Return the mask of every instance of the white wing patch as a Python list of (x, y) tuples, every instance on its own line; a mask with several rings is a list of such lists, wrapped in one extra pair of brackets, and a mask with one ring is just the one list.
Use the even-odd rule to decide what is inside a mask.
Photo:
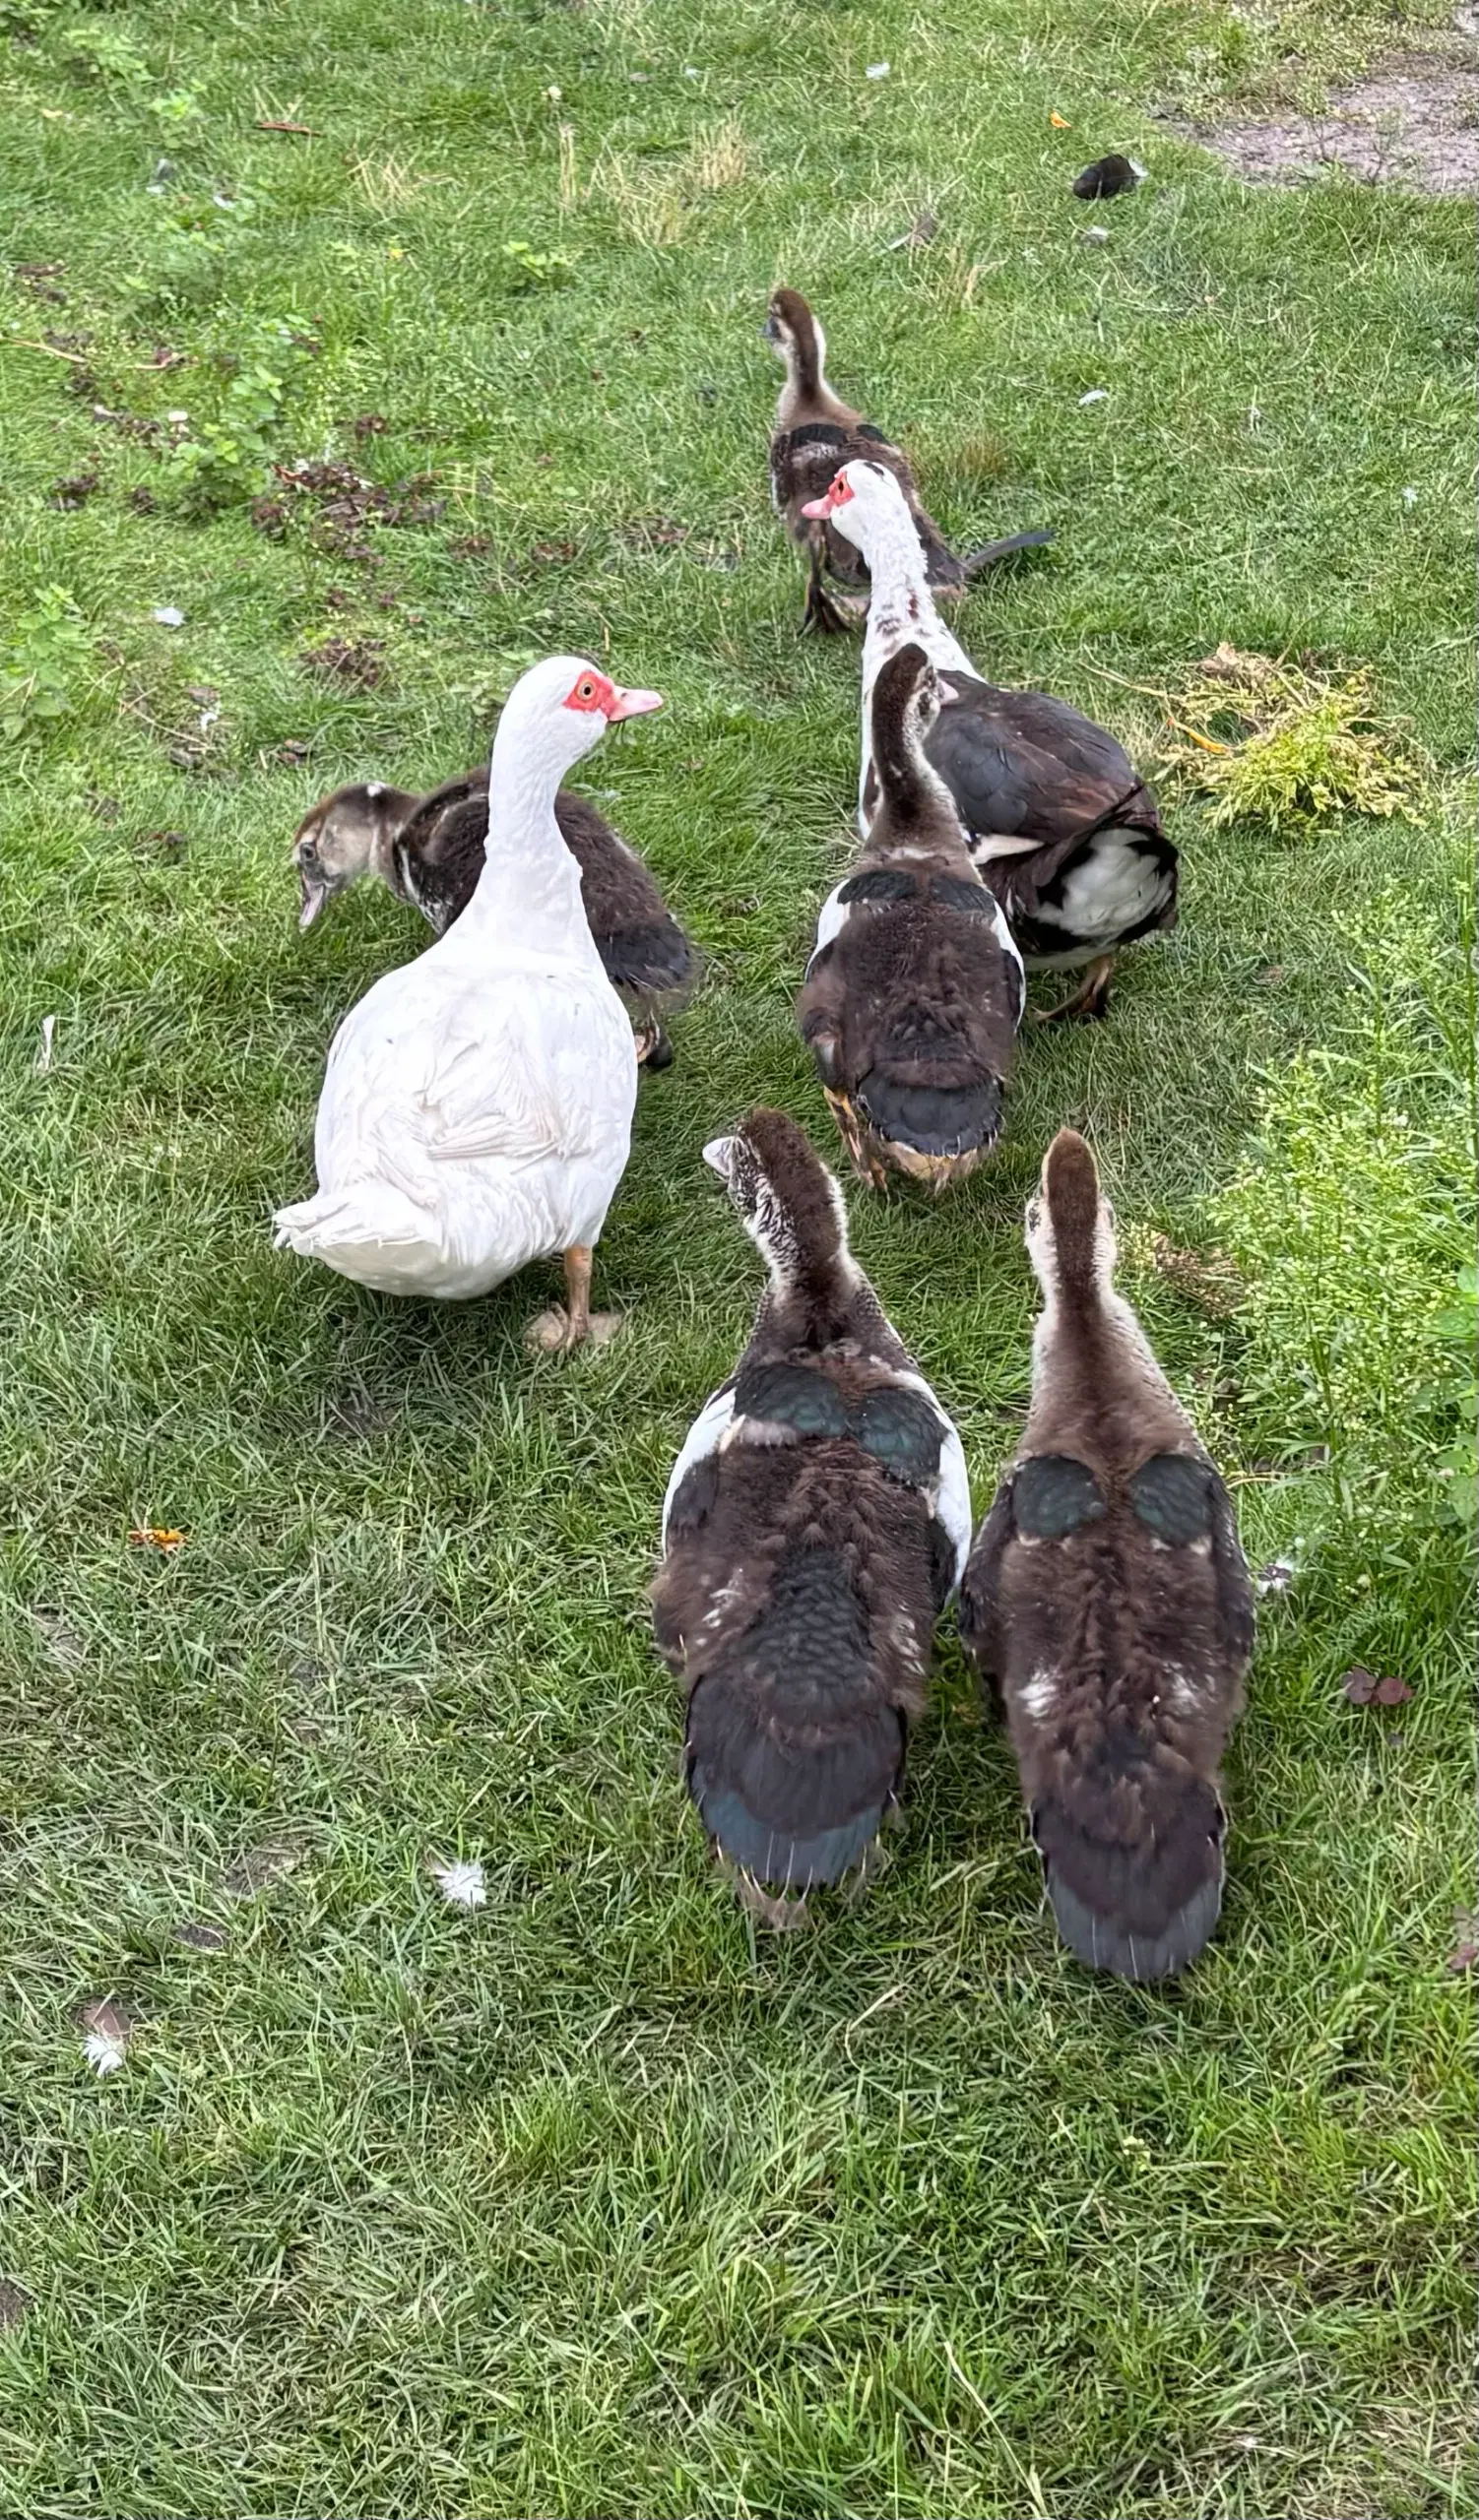
[(847, 878), (827, 896), (819, 912), (813, 948), (807, 966), (807, 975), (816, 958), (837, 936), (846, 922), (852, 906), (841, 901), (840, 896)]
[(1168, 877), (1152, 853), (1131, 841), (1109, 831), (1096, 840), (1082, 863), (1074, 869), (1065, 882), (1061, 910), (1043, 906), (1037, 914), (1045, 924), (1061, 924), (1079, 938), (1113, 940), (1150, 916), (1163, 897)]
[(973, 1526), (967, 1468), (961, 1439), (953, 1423), (941, 1413), (944, 1430), (941, 1454), (936, 1512), (955, 1552), (953, 1594), (962, 1582), (971, 1548)]
[(732, 1384), (712, 1394), (690, 1428), (673, 1468), (665, 1495), (662, 1519), (661, 1546), (666, 1555), (670, 1516), (677, 1490), (688, 1472), (718, 1449), (733, 1420), (735, 1412), (735, 1393)]
[(932, 1408), (942, 1430), (941, 1452), (933, 1509), (954, 1550), (955, 1562), (952, 1597), (963, 1579), (972, 1544), (974, 1526), (966, 1461), (960, 1435), (926, 1378), (917, 1371), (899, 1372), (893, 1377), (898, 1385), (918, 1392)]

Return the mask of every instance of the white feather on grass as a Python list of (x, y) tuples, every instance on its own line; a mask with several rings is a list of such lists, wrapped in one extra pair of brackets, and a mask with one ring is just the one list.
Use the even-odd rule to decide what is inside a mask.
[(132, 2024), (127, 2011), (113, 1996), (90, 2001), (82, 2010), (81, 2023), (84, 2034), (81, 2043), (83, 2056), (100, 2078), (120, 2069), (126, 2060), (127, 2046)]
[(446, 1901), (454, 1906), (472, 1910), (482, 1907), (487, 1900), (483, 1866), (480, 1860), (459, 1858), (444, 1863), (433, 1861), (429, 1868)]

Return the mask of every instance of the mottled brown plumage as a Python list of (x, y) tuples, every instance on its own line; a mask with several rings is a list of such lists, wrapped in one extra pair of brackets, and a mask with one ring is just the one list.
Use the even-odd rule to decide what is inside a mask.
[(870, 697), (870, 751), (882, 797), (855, 868), (824, 904), (798, 1007), (799, 1021), (846, 1144), (860, 1172), (880, 1188), (890, 1167), (941, 1190), (973, 1171), (1000, 1134), (1005, 1088), (1025, 996), (1022, 963), (999, 907), (972, 865), (958, 814), (926, 750), (939, 707), (939, 678), (920, 648), (906, 645), (882, 668)]
[[(366, 871), (376, 872), (399, 899), (419, 911), (439, 936), (460, 916), (471, 898), (484, 863), (488, 775), (485, 766), (421, 796), (374, 782), (341, 788), (315, 805), (299, 826), (292, 852), (302, 891), (301, 926), (310, 925), (325, 906)], [(660, 1019), (681, 1008), (699, 976), (696, 952), (671, 914), (648, 867), (587, 799), (561, 788), (553, 806), (561, 836), (580, 866), (585, 914), (605, 968), (639, 1029), (639, 1055), (650, 1068), (668, 1066), (673, 1055)]]
[(935, 1620), (956, 1583), (970, 1535), (969, 1499), (959, 1439), (850, 1255), (838, 1187), (795, 1121), (764, 1109), (705, 1150), (770, 1270), (752, 1334), (736, 1371), (696, 1419), (670, 1479), (654, 1606), (656, 1642), (686, 1689), (685, 1774), (708, 1835), (749, 1905), (774, 1925), (800, 1922), (794, 1896), (865, 1868), (879, 1828), (901, 1791), (909, 1728), (924, 1706)]
[(862, 590), (865, 605), (868, 573), (857, 548), (827, 526), (804, 518), (804, 503), (822, 495), (841, 464), (863, 457), (884, 466), (899, 483), (920, 536), (932, 588), (942, 595), (959, 595), (980, 569), (1012, 553), (1051, 541), (1050, 533), (1017, 535), (987, 545), (963, 559), (956, 556), (921, 501), (908, 456), (833, 391), (824, 374), (825, 339), (813, 312), (799, 291), (780, 287), (771, 297), (765, 334), (787, 367), (769, 452), (773, 500), (791, 535), (808, 553), (808, 576), (803, 628), (825, 632), (843, 631), (850, 625), (846, 611), (825, 592), (823, 569), (848, 590)]
[(1174, 1975), (1194, 1960), (1211, 1934), (1220, 1909), (1225, 1820), (1218, 1762), (1239, 1711), (1254, 1641), (1254, 1600), (1228, 1492), (1149, 1350), (1132, 1310), (1113, 1289), (1113, 1228), (1088, 1146), (1067, 1129), (1049, 1148), (1040, 1195), (1028, 1205), (1027, 1240), (1046, 1303), (1035, 1334), (1033, 1394), (1023, 1442), (971, 1551), (960, 1617), (968, 1652), (999, 1687), (1051, 1901), (1063, 1938), (1085, 1964), (1137, 1980)]

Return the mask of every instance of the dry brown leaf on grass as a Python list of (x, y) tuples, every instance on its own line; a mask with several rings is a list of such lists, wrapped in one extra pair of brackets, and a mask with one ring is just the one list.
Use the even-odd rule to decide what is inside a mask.
[(1379, 1678), (1364, 1667), (1355, 1667), (1345, 1674), (1342, 1683), (1343, 1694), (1350, 1703), (1357, 1706), (1378, 1705), (1391, 1708), (1410, 1700), (1414, 1693), (1409, 1684), (1397, 1675), (1393, 1674)]

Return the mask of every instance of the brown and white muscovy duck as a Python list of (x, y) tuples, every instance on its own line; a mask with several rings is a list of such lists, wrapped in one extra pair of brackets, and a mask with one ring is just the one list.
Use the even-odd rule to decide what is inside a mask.
[(808, 550), (808, 576), (803, 628), (827, 633), (846, 631), (849, 616), (823, 586), (823, 568), (849, 590), (862, 590), (861, 598), (851, 599), (854, 613), (867, 603), (868, 572), (855, 545), (809, 515), (807, 503), (822, 494), (841, 464), (865, 456), (887, 468), (899, 483), (925, 552), (931, 585), (941, 594), (958, 596), (981, 570), (1013, 554), (1050, 543), (1054, 536), (1047, 530), (1020, 534), (989, 543), (963, 558), (956, 557), (921, 502), (907, 455), (834, 393), (824, 376), (825, 337), (805, 298), (793, 289), (779, 288), (771, 298), (764, 334), (787, 368), (769, 452), (773, 499), (793, 537)]
[(315, 1126), (316, 1194), (277, 1211), (277, 1243), (381, 1292), (452, 1300), (478, 1296), (539, 1258), (563, 1258), (567, 1302), (531, 1326), (535, 1345), (561, 1354), (615, 1328), (615, 1318), (590, 1312), (593, 1251), (627, 1160), (638, 1077), (629, 1023), (597, 952), (583, 908), (580, 870), (562, 839), (552, 806), (562, 777), (617, 723), (662, 706), (656, 691), (620, 689), (588, 659), (555, 656), (531, 668), (514, 687), (499, 721), (491, 757), (483, 864), (466, 911), (416, 959), (382, 976), (344, 1018), (331, 1044)]
[(856, 866), (823, 905), (798, 1007), (801, 1032), (813, 1052), (826, 1096), (858, 1171), (881, 1189), (889, 1166), (941, 1191), (973, 1171), (1000, 1135), (1004, 1093), (1025, 999), (1023, 963), (1000, 905), (975, 869), (951, 794), (927, 755), (939, 705), (939, 676), (920, 646), (910, 642), (888, 659), (869, 694), (871, 758), (880, 784), (880, 803)]
[[(422, 795), (374, 782), (343, 788), (314, 805), (299, 826), (291, 852), (301, 887), (300, 928), (310, 927), (327, 904), (368, 870), (380, 876), (398, 898), (418, 910), (441, 936), (471, 901), (483, 863), (486, 837), (488, 775), (485, 767)], [(580, 868), (584, 909), (599, 955), (636, 1026), (638, 1062), (656, 1071), (672, 1064), (673, 1050), (662, 1022), (685, 1005), (699, 977), (697, 952), (671, 914), (650, 869), (588, 800), (561, 788), (553, 803), (560, 835)]]
[(841, 1190), (796, 1121), (762, 1108), (703, 1150), (767, 1265), (769, 1282), (737, 1372), (709, 1399), (679, 1452), (667, 1490), (654, 1608), (657, 1645), (686, 1689), (685, 1765), (688, 1787), (710, 1840), (747, 1907), (777, 1927), (804, 1922), (806, 1890), (865, 1872), (877, 1833), (900, 1796), (910, 1730), (924, 1708), (936, 1619), (957, 1588), (970, 1539), (970, 1491), (960, 1437), (851, 1256)]
[(1106, 1012), (1115, 953), (1123, 946), (1173, 926), (1177, 909), (1178, 853), (1160, 819), (1155, 799), (1115, 737), (1066, 704), (1041, 692), (1007, 690), (986, 682), (935, 609), (925, 553), (906, 502), (889, 471), (869, 460), (850, 462), (806, 512), (861, 548), (872, 583), (864, 653), (860, 826), (867, 837), (881, 794), (870, 757), (868, 695), (888, 659), (907, 642), (921, 645), (939, 670), (942, 707), (927, 743), (929, 758), (948, 786), (970, 840), (971, 856), (1003, 907), (1029, 969), (1086, 968), (1082, 985), (1052, 1014), (1101, 1016)]
[(1114, 1223), (1085, 1141), (1063, 1129), (1047, 1152), (1040, 1192), (1028, 1203), (1026, 1239), (1045, 1304), (1035, 1333), (1032, 1398), (1023, 1442), (975, 1543), (962, 1594), (961, 1626), (968, 1653), (999, 1687), (1050, 1899), (1062, 1938), (1085, 1965), (1137, 1981), (1172, 1976), (1193, 1962), (1213, 1932), (1221, 1906), (1226, 1820), (1218, 1765), (1239, 1711), (1254, 1639), (1254, 1596), (1228, 1492), (1153, 1355), (1131, 1307), (1114, 1289)]

